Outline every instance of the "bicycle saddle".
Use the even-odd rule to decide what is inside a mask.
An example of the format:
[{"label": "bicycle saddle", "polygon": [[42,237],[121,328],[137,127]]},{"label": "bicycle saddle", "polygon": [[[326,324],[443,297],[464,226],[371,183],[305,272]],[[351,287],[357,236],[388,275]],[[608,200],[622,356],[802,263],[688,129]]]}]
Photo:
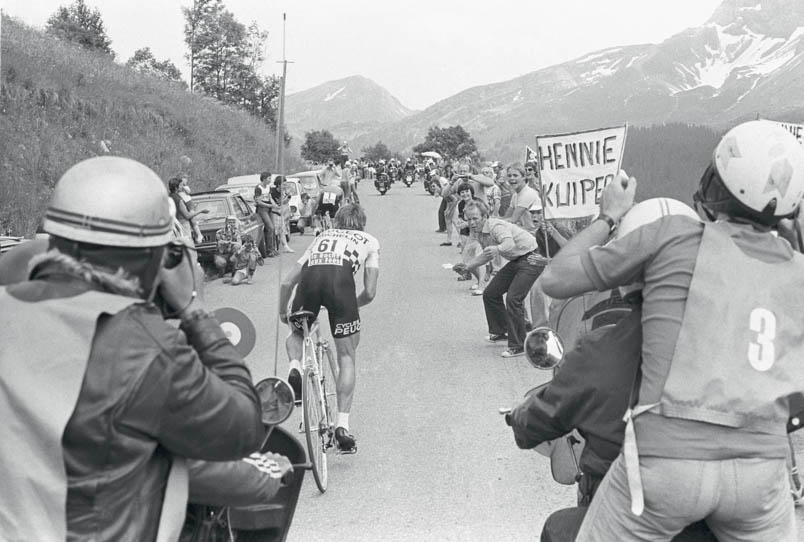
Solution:
[{"label": "bicycle saddle", "polygon": [[293,324],[301,328],[301,323],[306,320],[309,328],[311,327],[317,318],[316,314],[310,311],[304,310],[300,310],[293,313],[288,316],[288,320]]}]

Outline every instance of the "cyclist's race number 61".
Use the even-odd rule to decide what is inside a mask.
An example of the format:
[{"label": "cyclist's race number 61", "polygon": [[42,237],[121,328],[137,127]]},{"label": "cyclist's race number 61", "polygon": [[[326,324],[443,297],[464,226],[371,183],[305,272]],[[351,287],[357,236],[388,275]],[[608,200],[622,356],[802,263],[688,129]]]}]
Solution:
[{"label": "cyclist's race number 61", "polygon": [[749,329],[757,334],[755,341],[749,342],[748,353],[748,360],[752,367],[758,371],[766,371],[770,369],[775,362],[775,350],[774,341],[776,333],[776,317],[772,312],[766,309],[758,307],[752,310],[749,319]]},{"label": "cyclist's race number 61", "polygon": [[323,239],[318,243],[316,251],[320,253],[336,253],[336,248],[338,244],[338,240]]}]

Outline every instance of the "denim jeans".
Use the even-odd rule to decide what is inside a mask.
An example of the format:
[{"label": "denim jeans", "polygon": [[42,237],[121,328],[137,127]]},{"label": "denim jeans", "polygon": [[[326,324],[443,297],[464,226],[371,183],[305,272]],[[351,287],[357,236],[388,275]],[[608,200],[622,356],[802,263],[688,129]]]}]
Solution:
[{"label": "denim jeans", "polygon": [[264,229],[264,240],[266,253],[272,253],[277,251],[275,236],[275,230],[272,216],[270,212],[259,207],[257,213],[263,223]]},{"label": "denim jeans", "polygon": [[494,334],[508,334],[508,346],[512,348],[523,348],[525,333],[525,322],[524,301],[528,294],[531,287],[543,271],[544,266],[530,263],[526,255],[509,262],[499,270],[483,291],[483,299],[489,333]]},{"label": "denim jeans", "polygon": [[446,199],[442,198],[439,206],[438,213],[438,229],[442,231],[446,231],[447,227],[444,213],[445,213],[447,206]]},{"label": "denim jeans", "polygon": [[720,542],[759,541],[793,542],[797,540],[794,506],[791,496],[785,459],[741,458],[722,460],[691,460],[640,456],[640,468],[645,498],[645,509],[640,517],[630,511],[631,502],[623,455],[619,455],[613,463],[593,499],[577,538],[577,542],[642,541],[658,542],[668,541],[688,524],[704,519]]}]

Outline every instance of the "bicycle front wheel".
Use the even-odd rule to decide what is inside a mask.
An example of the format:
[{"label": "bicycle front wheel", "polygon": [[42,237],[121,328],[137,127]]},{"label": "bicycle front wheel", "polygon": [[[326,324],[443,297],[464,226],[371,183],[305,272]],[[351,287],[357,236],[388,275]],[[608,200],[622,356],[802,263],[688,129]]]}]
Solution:
[{"label": "bicycle front wheel", "polygon": [[328,474],[326,450],[329,430],[323,405],[319,378],[312,368],[307,367],[304,374],[303,404],[304,427],[308,451],[315,482],[320,492],[323,493],[327,490]]}]

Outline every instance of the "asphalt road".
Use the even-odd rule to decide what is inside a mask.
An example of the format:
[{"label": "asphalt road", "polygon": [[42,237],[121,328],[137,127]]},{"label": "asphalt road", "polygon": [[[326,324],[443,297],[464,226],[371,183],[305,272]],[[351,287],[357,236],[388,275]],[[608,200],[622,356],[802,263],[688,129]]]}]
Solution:
[{"label": "asphalt road", "polygon": [[[357,363],[357,385],[350,424],[359,444],[357,455],[330,456],[329,489],[323,496],[316,488],[311,473],[307,473],[288,541],[348,540],[353,541],[537,541],[544,521],[552,511],[575,504],[575,489],[553,482],[546,457],[518,449],[496,409],[519,400],[528,389],[548,379],[548,374],[531,368],[523,358],[503,359],[499,355],[505,346],[487,344],[482,298],[469,295],[468,282],[457,282],[455,273],[443,269],[441,264],[460,260],[455,247],[438,247],[445,236],[435,233],[438,199],[426,195],[420,184],[407,189],[399,182],[382,198],[369,182],[363,182],[358,189],[369,218],[366,230],[380,239],[381,267],[377,299],[361,311],[363,325]],[[247,359],[255,380],[274,374],[286,378],[287,361],[284,349],[285,326],[280,326],[277,346],[277,305],[279,281],[314,237],[310,234],[292,236],[291,245],[297,252],[268,260],[257,271],[253,284],[234,287],[215,280],[207,285],[206,297],[210,307],[232,306],[245,312],[257,327],[256,346]],[[302,410],[298,407],[285,426],[297,432]],[[804,515],[798,510],[799,533],[804,532]]]},{"label": "asphalt road", "polygon": [[[357,385],[350,426],[358,441],[358,454],[330,457],[329,490],[319,495],[311,474],[307,473],[288,540],[403,540],[520,541],[537,539],[544,521],[553,510],[574,504],[574,488],[556,484],[550,476],[548,460],[531,451],[518,450],[498,411],[547,378],[547,374],[531,368],[524,359],[503,359],[499,355],[505,346],[487,344],[482,298],[469,295],[468,282],[457,282],[455,273],[443,269],[441,264],[460,260],[455,247],[439,247],[445,236],[435,233],[438,199],[426,195],[421,185],[397,184],[382,198],[369,182],[362,182],[358,189],[369,219],[366,230],[380,239],[381,267],[377,298],[361,311],[363,325],[357,363]],[[206,298],[211,307],[232,306],[245,312],[257,326],[257,343],[247,360],[256,380],[274,374],[279,276],[285,274],[313,238],[310,232],[303,236],[294,233],[290,244],[297,252],[270,259],[257,270],[253,284],[233,287],[218,280],[207,284]],[[279,332],[278,375],[286,378],[287,361],[284,349],[285,326]],[[286,425],[297,431],[302,411],[299,407]]]}]

